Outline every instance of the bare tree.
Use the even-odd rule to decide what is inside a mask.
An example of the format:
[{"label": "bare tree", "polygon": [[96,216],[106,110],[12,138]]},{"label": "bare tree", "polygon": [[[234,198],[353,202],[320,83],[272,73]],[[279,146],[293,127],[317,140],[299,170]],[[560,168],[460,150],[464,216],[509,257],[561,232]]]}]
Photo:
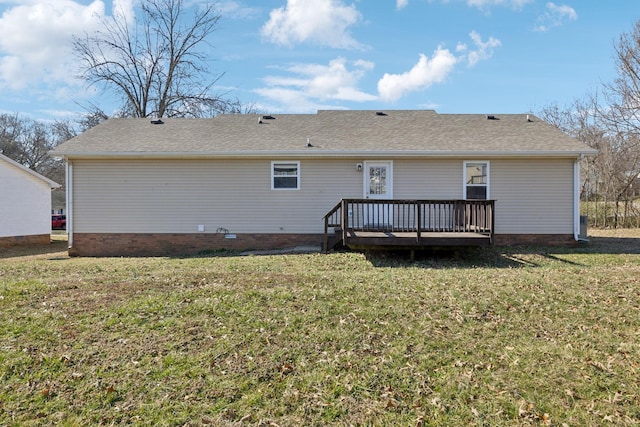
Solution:
[{"label": "bare tree", "polygon": [[218,114],[258,114],[262,111],[254,104],[244,104],[237,98],[233,99],[228,99],[226,102],[216,105],[214,110],[209,111],[209,116],[214,116]]},{"label": "bare tree", "polygon": [[74,40],[74,51],[81,62],[81,78],[91,85],[100,85],[122,97],[122,116],[135,117],[201,117],[226,109],[226,102],[222,95],[213,94],[213,86],[222,75],[210,77],[206,69],[207,56],[200,48],[209,45],[208,38],[215,30],[221,17],[212,4],[197,6],[188,11],[183,0],[145,0],[138,11],[138,17],[129,22],[124,13],[114,13],[114,17],[101,20],[104,29]]},{"label": "bare tree", "polygon": [[617,73],[616,79],[611,83],[605,85],[603,91],[606,101],[605,106],[598,111],[605,122],[610,140],[609,150],[612,162],[609,166],[610,180],[611,184],[610,193],[615,202],[615,209],[614,218],[616,227],[618,222],[620,205],[623,204],[624,218],[633,207],[634,186],[640,184],[640,21],[637,21],[630,32],[622,34],[614,47],[614,56]]},{"label": "bare tree", "polygon": [[47,159],[47,151],[53,148],[48,135],[48,130],[44,124],[18,115],[8,115],[4,114],[0,116],[0,148],[4,155],[33,170],[39,172],[42,164]]},{"label": "bare tree", "polygon": [[[633,203],[640,181],[640,20],[634,26],[631,32],[622,34],[614,47],[617,76],[613,81],[604,85],[601,91],[602,97],[597,94],[590,96],[584,101],[576,101],[574,105],[564,110],[552,105],[546,108],[540,113],[541,117],[566,132],[598,150],[598,154],[584,162],[583,187],[583,194],[595,194],[597,199],[603,202],[600,216],[596,210],[596,221],[601,221],[599,225],[616,227],[625,224],[629,218],[640,217],[640,213]],[[595,209],[599,209],[600,203],[595,203]]]},{"label": "bare tree", "polygon": [[58,120],[50,125],[50,130],[53,138],[53,142],[57,145],[58,144],[66,141],[78,135],[76,128],[76,122],[69,120]]},{"label": "bare tree", "polygon": [[581,198],[585,199],[598,191],[598,184],[602,182],[602,160],[605,156],[602,151],[607,142],[605,129],[596,107],[597,97],[593,96],[582,100],[576,100],[569,106],[562,108],[555,103],[544,107],[538,114],[540,118],[553,125],[565,133],[585,143],[591,147],[599,150],[599,154],[593,157],[583,158],[581,170]]},{"label": "bare tree", "polygon": [[614,58],[617,71],[617,77],[613,82],[605,85],[604,92],[606,96],[606,110],[601,111],[603,115],[609,122],[610,126],[619,132],[627,132],[640,134],[640,21],[637,21],[630,32],[622,34],[614,47]]},{"label": "bare tree", "polygon": [[53,159],[48,156],[48,152],[57,145],[76,133],[70,123],[58,122],[51,125],[14,114],[0,114],[0,150],[4,155],[33,170],[58,182],[64,178],[64,170],[62,162]]},{"label": "bare tree", "polygon": [[0,114],[0,152],[6,156],[20,162],[19,158],[21,149],[18,142],[23,130],[23,123],[18,114]]},{"label": "bare tree", "polygon": [[84,132],[101,123],[109,118],[105,112],[95,105],[91,105],[87,110],[87,112],[76,122],[79,126],[79,131]]}]

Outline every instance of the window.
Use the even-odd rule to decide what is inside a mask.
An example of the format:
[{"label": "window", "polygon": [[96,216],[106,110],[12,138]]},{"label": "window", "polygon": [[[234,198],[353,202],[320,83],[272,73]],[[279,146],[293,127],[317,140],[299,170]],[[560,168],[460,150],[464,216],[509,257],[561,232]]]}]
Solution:
[{"label": "window", "polygon": [[468,200],[472,200],[476,199],[483,200],[489,199],[489,161],[464,161],[464,198]]},{"label": "window", "polygon": [[300,177],[299,173],[300,169],[300,162],[272,162],[272,190],[298,190],[300,187]]}]

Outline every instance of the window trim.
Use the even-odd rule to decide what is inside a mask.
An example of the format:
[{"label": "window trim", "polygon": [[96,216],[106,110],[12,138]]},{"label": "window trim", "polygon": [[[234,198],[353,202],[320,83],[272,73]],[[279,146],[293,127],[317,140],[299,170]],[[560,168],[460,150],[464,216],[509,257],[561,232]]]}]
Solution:
[{"label": "window trim", "polygon": [[[463,200],[477,200],[475,199],[467,199],[467,186],[474,186],[478,187],[482,186],[486,186],[486,200],[490,200],[490,160],[465,160],[463,163],[463,183],[462,181]],[[486,164],[486,184],[467,184],[467,164]]]},{"label": "window trim", "polygon": [[[300,161],[288,161],[285,160],[281,161],[271,161],[271,190],[276,191],[291,191],[300,190],[301,186],[301,176]],[[275,173],[275,169],[276,165],[296,165],[297,172],[295,176],[296,180],[296,188],[275,188],[275,180],[276,176]]]}]

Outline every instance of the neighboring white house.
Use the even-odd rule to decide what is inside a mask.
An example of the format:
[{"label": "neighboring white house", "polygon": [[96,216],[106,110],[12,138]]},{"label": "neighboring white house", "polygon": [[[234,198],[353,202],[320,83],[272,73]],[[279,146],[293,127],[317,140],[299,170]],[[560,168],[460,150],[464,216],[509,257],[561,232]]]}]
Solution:
[{"label": "neighboring white house", "polygon": [[0,153],[0,247],[22,244],[50,244],[51,228],[51,190],[60,187],[60,185],[5,156]]},{"label": "neighboring white house", "polygon": [[[265,248],[326,244],[333,230],[354,232],[341,240],[349,246],[393,244],[418,247],[461,244],[573,244],[579,237],[579,159],[596,151],[532,115],[439,114],[432,110],[410,111],[320,111],[316,114],[248,115],[222,115],[212,119],[110,119],[57,147],[51,154],[67,161],[67,228],[71,255],[133,255],[194,253],[203,250]],[[360,231],[384,232],[372,240],[348,240]]]}]

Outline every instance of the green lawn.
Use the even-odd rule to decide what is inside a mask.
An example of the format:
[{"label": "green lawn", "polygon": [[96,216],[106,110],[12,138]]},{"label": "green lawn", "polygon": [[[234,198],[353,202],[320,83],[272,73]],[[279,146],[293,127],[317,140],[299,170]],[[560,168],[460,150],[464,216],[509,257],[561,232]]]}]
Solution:
[{"label": "green lawn", "polygon": [[0,251],[0,425],[194,425],[404,425],[408,426],[499,425],[640,425],[640,231],[593,231],[591,243],[575,248],[497,248],[460,251],[455,254],[421,255],[411,264],[406,255],[345,253],[238,257],[228,253],[192,258],[67,258],[63,240],[44,248]]}]

